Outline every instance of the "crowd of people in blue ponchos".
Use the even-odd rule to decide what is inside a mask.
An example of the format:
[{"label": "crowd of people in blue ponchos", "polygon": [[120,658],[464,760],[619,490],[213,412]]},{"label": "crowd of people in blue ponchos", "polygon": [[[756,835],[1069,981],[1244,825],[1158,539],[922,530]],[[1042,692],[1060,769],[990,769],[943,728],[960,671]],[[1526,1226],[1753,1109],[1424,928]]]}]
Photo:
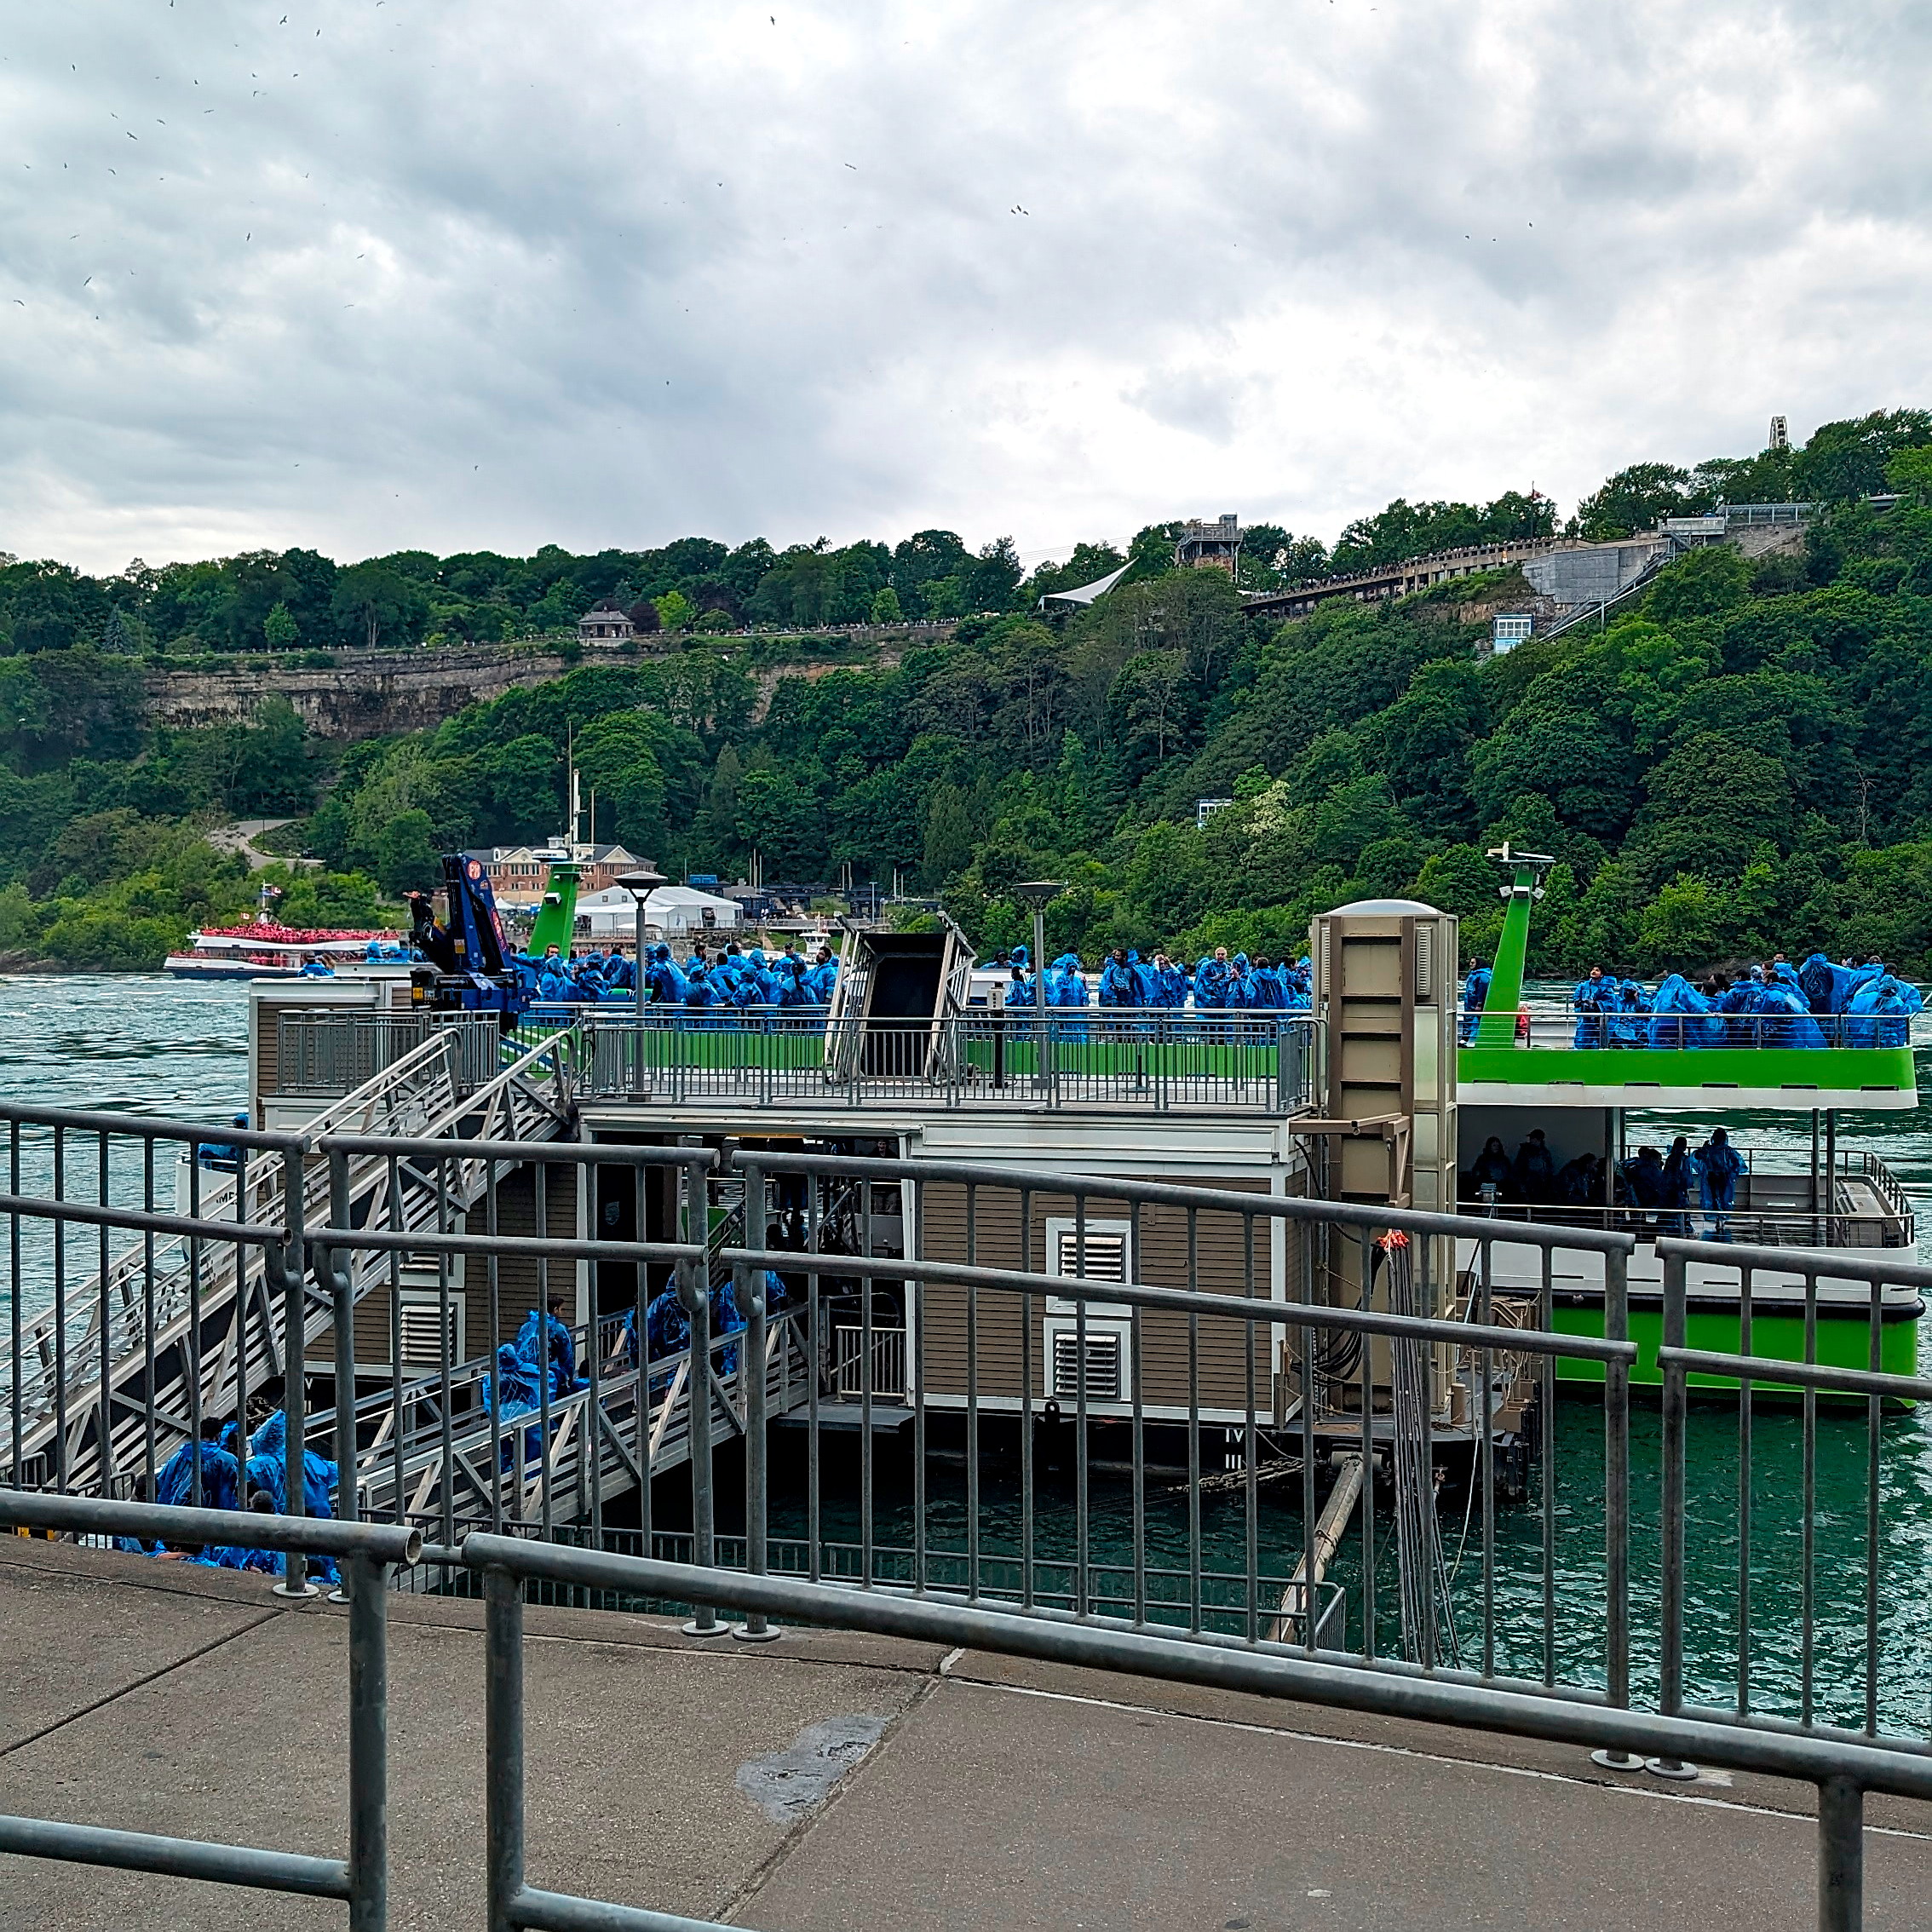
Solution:
[{"label": "crowd of people in blue ponchos", "polygon": [[[193,1505],[198,1464],[201,1508],[279,1515],[287,1511],[285,1385],[278,1376],[250,1394],[244,1411],[247,1430],[235,1419],[204,1418],[198,1439],[182,1443],[156,1471],[152,1501],[167,1506]],[[236,1543],[209,1546],[118,1538],[118,1547],[129,1551],[220,1568],[279,1573],[285,1565],[282,1554],[248,1546],[243,1527],[238,1525]],[[302,1459],[302,1510],[310,1517],[331,1518],[339,1471],[336,1463],[306,1449]],[[338,1581],[334,1562],[325,1558],[310,1557],[309,1573]]]},{"label": "crowd of people in blue ponchos", "polygon": [[[1215,1010],[1306,1010],[1310,1004],[1312,978],[1309,959],[1276,962],[1222,946],[1192,966],[1158,949],[1145,961],[1134,948],[1118,947],[1101,959],[1095,983],[1076,952],[1064,952],[1049,964],[1043,976],[1046,1005],[1055,1008],[1084,1007]],[[1003,975],[1007,1006],[1035,1004],[1037,992],[1027,947],[1022,945],[981,963],[980,969]]]},{"label": "crowd of people in blue ponchos", "polygon": [[[769,950],[731,941],[712,952],[699,940],[681,961],[670,944],[660,940],[647,946],[642,966],[646,1004],[693,1009],[823,1009],[829,1005],[838,969],[837,957],[822,945],[810,958],[796,946]],[[635,1004],[638,963],[626,954],[593,948],[566,958],[554,944],[538,957],[522,952],[511,954],[509,963],[531,998],[547,1003]]]},{"label": "crowd of people in blue ponchos", "polygon": [[1676,1136],[1667,1152],[1647,1144],[1612,1166],[1609,1202],[1606,1200],[1604,1161],[1588,1151],[1559,1166],[1541,1129],[1533,1129],[1511,1157],[1499,1136],[1490,1136],[1462,1178],[1462,1200],[1468,1207],[1542,1210],[1558,1218],[1573,1210],[1614,1207],[1636,1210],[1644,1230],[1728,1239],[1728,1218],[1735,1207],[1738,1185],[1748,1167],[1723,1127],[1716,1126],[1693,1148],[1688,1136]]},{"label": "crowd of people in blue ponchos", "polygon": [[[1783,953],[1734,974],[1715,971],[1697,982],[1680,973],[1665,977],[1653,992],[1641,982],[1594,966],[1572,994],[1577,1048],[1655,1047],[1694,1049],[1737,1045],[1797,1048],[1903,1046],[1909,1042],[1911,1020],[1925,1004],[1920,988],[1895,975],[1881,960],[1835,963],[1816,952],[1795,967]],[[1472,960],[1463,985],[1462,1039],[1472,1041],[1491,986],[1492,969]]]}]

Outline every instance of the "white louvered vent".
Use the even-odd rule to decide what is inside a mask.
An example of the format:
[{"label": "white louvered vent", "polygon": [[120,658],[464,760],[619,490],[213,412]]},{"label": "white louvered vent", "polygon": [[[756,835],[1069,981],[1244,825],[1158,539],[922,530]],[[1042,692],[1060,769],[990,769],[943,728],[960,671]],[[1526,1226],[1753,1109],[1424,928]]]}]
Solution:
[{"label": "white louvered vent", "polygon": [[[1085,1221],[1084,1225],[1072,1217],[1054,1217],[1047,1222],[1048,1251],[1052,1272],[1059,1276],[1098,1282],[1124,1283],[1134,1280],[1136,1258],[1133,1251],[1132,1224],[1126,1221]],[[1090,1300],[1084,1303],[1089,1314],[1124,1315],[1129,1312],[1126,1303]],[[1048,1312],[1072,1314],[1081,1304],[1070,1297],[1056,1295],[1048,1297]]]},{"label": "white louvered vent", "polygon": [[[411,1295],[405,1292],[400,1305],[400,1360],[406,1366],[436,1367],[442,1362],[441,1309],[438,1295]],[[463,1360],[464,1320],[464,1297],[452,1293],[448,1298],[447,1328],[449,1359],[453,1366]]]},{"label": "white louvered vent", "polygon": [[1129,1279],[1127,1268],[1130,1228],[1126,1223],[1096,1224],[1090,1222],[1080,1231],[1072,1224],[1055,1224],[1056,1232],[1055,1274],[1091,1280],[1124,1283]]},{"label": "white louvered vent", "polygon": [[[1115,1332],[1096,1332],[1090,1329],[1084,1338],[1084,1394],[1089,1400],[1116,1401],[1122,1399],[1122,1350],[1120,1336]],[[1081,1337],[1076,1330],[1064,1329],[1053,1333],[1053,1394],[1061,1401],[1078,1400],[1082,1392]]]},{"label": "white louvered vent", "polygon": [[1416,929],[1416,998],[1421,1003],[1433,1001],[1435,930],[1429,924],[1418,924]]}]

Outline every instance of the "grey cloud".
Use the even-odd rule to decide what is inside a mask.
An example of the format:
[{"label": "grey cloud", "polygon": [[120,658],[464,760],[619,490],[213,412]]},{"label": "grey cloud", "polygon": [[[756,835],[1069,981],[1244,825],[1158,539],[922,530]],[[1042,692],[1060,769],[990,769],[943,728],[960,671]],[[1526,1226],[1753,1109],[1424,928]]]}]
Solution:
[{"label": "grey cloud", "polygon": [[1485,496],[1532,480],[1568,501],[1624,461],[1750,449],[1774,408],[1801,430],[1825,417],[1932,396],[1919,314],[1932,269],[1923,98],[1932,32],[1878,0],[1820,11],[1724,0],[1703,8],[1233,0],[1199,6],[815,3],[747,10],[424,3],[263,9],[218,1],[191,9],[20,9],[0,73],[0,544],[95,564],[304,541],[345,555],[396,547],[645,544],[691,530],[784,541],[952,524],[972,538],[1113,533],[1209,503],[1325,533],[1395,494]]}]

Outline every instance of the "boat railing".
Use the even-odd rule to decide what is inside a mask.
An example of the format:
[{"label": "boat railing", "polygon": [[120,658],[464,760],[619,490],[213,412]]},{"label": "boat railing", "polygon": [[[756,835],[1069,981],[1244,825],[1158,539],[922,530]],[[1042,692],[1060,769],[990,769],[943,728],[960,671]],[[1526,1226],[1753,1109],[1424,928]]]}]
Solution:
[{"label": "boat railing", "polygon": [[1314,1106],[1320,1077],[1322,1026],[1308,1014],[1105,1009],[980,1010],[932,1020],[828,1019],[785,1011],[677,1009],[626,1013],[605,1007],[585,1009],[578,1022],[578,1093],[581,1100],[829,1103],[837,1106],[1009,1107],[1050,1109],[1120,1106],[1151,1112],[1204,1111],[1286,1117]]},{"label": "boat railing", "polygon": [[277,1054],[273,1095],[284,1097],[337,1098],[357,1090],[434,1038],[447,1043],[451,1073],[458,1093],[474,1092],[499,1071],[501,1030],[494,1015],[486,1014],[418,1012],[375,1013],[320,1010],[282,1012],[277,1021]]},{"label": "boat railing", "polygon": [[1912,1020],[1906,1015],[1808,1015],[1788,1013],[1576,1012],[1526,1007],[1514,1015],[1463,1013],[1459,1017],[1458,1042],[1464,1047],[1625,1052],[1636,1049],[1697,1051],[1718,1049],[1849,1049],[1861,1051],[1909,1045]]},{"label": "boat railing", "polygon": [[1786,1171],[1759,1166],[1752,1148],[1737,1147],[1746,1165],[1728,1204],[1705,1206],[1699,1197],[1683,1203],[1642,1204],[1633,1200],[1619,1174],[1615,1204],[1513,1200],[1495,1188],[1471,1190],[1468,1175],[1463,1176],[1459,1210],[1467,1215],[1509,1222],[1619,1230],[1647,1244],[1662,1237],[1713,1239],[1806,1249],[1912,1249],[1916,1240],[1916,1210],[1910,1195],[1880,1157],[1867,1152],[1838,1151],[1831,1172]]}]

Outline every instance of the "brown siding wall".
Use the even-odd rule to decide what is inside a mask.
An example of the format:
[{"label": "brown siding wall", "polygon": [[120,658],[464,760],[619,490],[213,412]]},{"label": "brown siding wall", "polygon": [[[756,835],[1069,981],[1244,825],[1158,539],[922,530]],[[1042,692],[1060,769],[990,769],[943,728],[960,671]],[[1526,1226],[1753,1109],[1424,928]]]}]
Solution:
[{"label": "brown siding wall", "polygon": [[[1072,1196],[1035,1194],[1031,1201],[1031,1240],[1022,1254],[1019,1193],[1003,1188],[978,1188],[975,1196],[969,1255],[966,1188],[931,1182],[926,1188],[923,1251],[928,1258],[1003,1268],[1046,1268],[1048,1221],[1074,1216]],[[1136,1276],[1142,1284],[1241,1297],[1249,1281],[1244,1216],[1208,1210],[1192,1216],[1180,1206],[1143,1205],[1139,1210]],[[961,1394],[967,1389],[968,1291],[963,1287],[933,1283],[924,1291],[924,1371],[929,1394]],[[981,1290],[977,1295],[978,1387],[982,1396],[1015,1398],[1021,1392],[1022,1298],[999,1290]],[[1186,1406],[1189,1394],[1187,1320],[1182,1315],[1156,1312],[1142,1316],[1141,1399],[1148,1406]],[[1209,1406],[1245,1406],[1245,1323],[1205,1320],[1199,1324],[1198,1354],[1201,1400]],[[1044,1391],[1044,1295],[1031,1300],[1032,1379],[1037,1400]],[[1270,1292],[1270,1223],[1254,1224],[1253,1291],[1264,1299]],[[1247,1177],[1199,1180],[1203,1187],[1266,1195],[1268,1182]],[[1131,1219],[1127,1204],[1088,1197],[1086,1212],[1095,1222]],[[1257,1398],[1265,1409],[1271,1399],[1265,1329],[1256,1337]],[[1272,1237],[1286,1244],[1288,1296],[1298,1294],[1300,1243],[1290,1232]],[[1189,1270],[1189,1218],[1195,1222],[1194,1275]]]},{"label": "brown siding wall", "polygon": [[[489,1260],[486,1256],[473,1254],[451,1260],[451,1291],[466,1292],[465,1350],[472,1359],[491,1353]],[[535,1257],[504,1255],[497,1261],[502,1341],[511,1342],[539,1297],[540,1267]],[[355,1313],[355,1346],[358,1365],[388,1364],[392,1360],[391,1300],[386,1280],[364,1296]],[[497,1187],[497,1230],[503,1235],[526,1238],[537,1235],[535,1169],[526,1167],[503,1178]],[[578,1168],[559,1164],[549,1168],[546,1233],[559,1239],[578,1239]],[[577,1264],[573,1259],[560,1258],[549,1263],[548,1291],[565,1295],[575,1320]],[[404,1285],[412,1291],[434,1289],[434,1260],[425,1268],[405,1266]],[[332,1362],[332,1341],[325,1331],[309,1348],[308,1361],[316,1368]],[[480,1200],[468,1215],[468,1232],[480,1234],[488,1230],[487,1204]]]}]

